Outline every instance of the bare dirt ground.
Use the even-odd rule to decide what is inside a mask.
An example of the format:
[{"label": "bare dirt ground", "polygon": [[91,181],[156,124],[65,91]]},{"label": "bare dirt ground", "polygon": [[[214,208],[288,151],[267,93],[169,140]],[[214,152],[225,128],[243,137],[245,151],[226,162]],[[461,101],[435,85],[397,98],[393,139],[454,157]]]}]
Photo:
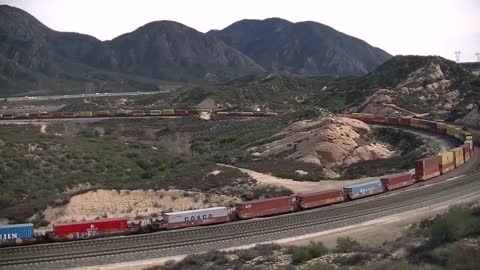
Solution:
[{"label": "bare dirt ground", "polygon": [[321,191],[331,189],[336,189],[341,188],[348,185],[362,183],[366,182],[379,177],[370,177],[352,180],[323,180],[316,182],[303,181],[303,182],[290,179],[281,178],[247,169],[234,167],[234,166],[222,164],[217,164],[219,165],[238,169],[244,173],[248,174],[251,177],[256,180],[261,184],[270,184],[282,186],[291,190],[297,193],[308,193],[317,191]]},{"label": "bare dirt ground", "polygon": [[90,191],[79,195],[73,196],[66,205],[57,207],[49,207],[43,212],[45,219],[51,223],[90,220],[97,218],[106,218],[122,216],[130,220],[161,216],[161,213],[167,211],[177,211],[208,207],[229,205],[240,201],[240,199],[223,195],[210,194],[206,194],[198,192],[190,192],[171,189],[173,190],[161,190],[157,191],[151,190],[102,190]]}]

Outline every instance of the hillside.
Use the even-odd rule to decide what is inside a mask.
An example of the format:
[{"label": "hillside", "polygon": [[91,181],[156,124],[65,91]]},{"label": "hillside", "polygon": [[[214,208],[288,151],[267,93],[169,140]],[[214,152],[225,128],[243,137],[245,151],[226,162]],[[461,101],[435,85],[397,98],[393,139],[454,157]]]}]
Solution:
[{"label": "hillside", "polygon": [[0,11],[0,95],[26,94],[83,93],[86,87],[93,84],[96,92],[150,90],[156,90],[163,80],[183,81],[188,80],[221,79],[264,71],[255,62],[240,52],[193,29],[178,23],[165,21],[150,23],[133,32],[121,36],[111,41],[103,42],[91,36],[75,33],[58,32],[50,29],[25,11],[2,4]]},{"label": "hillside", "polygon": [[323,24],[309,21],[294,23],[278,18],[272,18],[264,20],[245,20],[239,21],[221,30],[214,30],[206,33],[241,51],[253,59],[270,72],[284,72],[310,76],[315,75],[331,75],[335,76],[356,75],[362,75],[368,73],[391,57],[389,54],[378,48],[373,47],[362,40],[349,36]]},{"label": "hillside", "polygon": [[109,41],[101,41],[91,36],[77,33],[59,32],[51,29],[23,10],[5,5],[0,5],[0,95],[32,95],[82,93],[87,90],[95,92],[144,91],[156,90],[170,81],[191,82],[218,82],[250,75],[258,76],[266,71],[304,75],[330,75],[337,76],[365,74],[388,59],[391,55],[358,39],[339,32],[327,26],[313,22],[292,23],[281,19],[270,19],[262,21],[244,20],[236,23],[220,31],[211,31],[205,34],[174,21],[160,21],[152,22],[140,27],[133,32],[124,34]]}]

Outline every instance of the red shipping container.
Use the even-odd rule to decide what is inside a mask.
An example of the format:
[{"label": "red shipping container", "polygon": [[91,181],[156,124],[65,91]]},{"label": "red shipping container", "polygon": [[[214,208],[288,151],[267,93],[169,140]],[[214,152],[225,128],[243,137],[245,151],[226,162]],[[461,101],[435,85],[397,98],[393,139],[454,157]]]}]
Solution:
[{"label": "red shipping container", "polygon": [[398,125],[399,123],[399,118],[395,117],[387,117],[387,123],[394,125]]},{"label": "red shipping container", "polygon": [[175,109],[174,112],[175,110],[175,115],[180,116],[184,116],[189,115],[189,111],[185,109]]},{"label": "red shipping container", "polygon": [[403,126],[410,126],[410,118],[406,118],[402,117],[400,118],[399,119],[399,124]]},{"label": "red shipping container", "polygon": [[128,223],[127,219],[123,218],[114,218],[110,219],[106,219],[86,221],[79,222],[67,223],[54,224],[53,228],[55,236],[59,238],[78,239],[83,239],[92,238],[103,235],[126,231],[128,228]]},{"label": "red shipping container", "polygon": [[237,214],[240,218],[245,219],[266,216],[284,213],[293,212],[296,197],[285,196],[279,197],[245,202],[237,204]]},{"label": "red shipping container", "polygon": [[415,161],[415,175],[417,179],[422,180],[426,180],[432,178],[441,174],[440,171],[440,163],[437,156],[433,157],[429,157],[419,160]]},{"label": "red shipping container", "polygon": [[384,176],[380,179],[382,183],[387,189],[388,190],[393,190],[407,186],[411,185],[415,182],[410,171],[405,173],[396,174]]},{"label": "red shipping container", "polygon": [[344,201],[345,199],[343,192],[343,190],[328,190],[324,191],[306,194],[300,194],[295,197],[297,201],[299,206],[304,209],[312,208]]},{"label": "red shipping container", "polygon": [[52,115],[53,118],[62,118],[63,116],[63,112],[53,112]]}]

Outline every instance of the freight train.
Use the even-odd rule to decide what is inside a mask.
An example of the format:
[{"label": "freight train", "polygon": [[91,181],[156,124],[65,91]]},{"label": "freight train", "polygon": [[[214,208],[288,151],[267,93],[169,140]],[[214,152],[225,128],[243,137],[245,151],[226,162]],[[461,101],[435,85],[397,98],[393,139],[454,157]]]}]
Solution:
[{"label": "freight train", "polygon": [[199,115],[203,113],[209,113],[221,116],[232,116],[255,117],[260,117],[275,116],[279,113],[262,111],[249,112],[243,111],[221,111],[215,112],[210,109],[136,109],[132,110],[114,110],[92,111],[68,112],[42,112],[20,113],[8,113],[0,114],[0,120],[25,119],[51,119],[74,118],[87,118],[110,117],[136,117],[181,116],[186,116]]},{"label": "freight train", "polygon": [[238,203],[233,207],[218,207],[163,213],[162,220],[156,219],[143,223],[129,223],[126,218],[103,219],[70,223],[53,224],[53,230],[43,234],[35,233],[32,223],[0,226],[0,246],[6,246],[32,244],[46,242],[78,240],[118,235],[123,235],[163,230],[169,230],[231,222],[235,221],[283,214],[310,209],[357,199],[383,193],[410,186],[417,182],[424,181],[454,170],[470,160],[474,150],[473,139],[470,133],[459,128],[444,123],[414,118],[383,117],[369,114],[361,114],[355,113],[346,116],[369,123],[377,123],[418,128],[450,136],[461,142],[460,146],[434,156],[424,158],[416,161],[414,169],[407,172],[383,176],[368,182],[336,189],[306,194],[299,194]]}]

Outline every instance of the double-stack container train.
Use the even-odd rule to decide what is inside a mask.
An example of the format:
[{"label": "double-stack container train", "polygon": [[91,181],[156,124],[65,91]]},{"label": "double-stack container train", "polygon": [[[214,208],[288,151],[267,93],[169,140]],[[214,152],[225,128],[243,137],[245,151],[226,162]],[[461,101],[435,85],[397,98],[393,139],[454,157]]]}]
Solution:
[{"label": "double-stack container train", "polygon": [[[130,223],[124,218],[105,219],[68,223],[53,224],[53,230],[43,234],[35,233],[32,223],[0,226],[0,246],[6,246],[28,244],[53,241],[64,241],[102,237],[114,235],[123,235],[148,232],[158,230],[168,230],[230,222],[240,220],[272,216],[310,209],[343,202],[383,193],[410,186],[417,182],[424,181],[449,172],[461,166],[470,160],[475,149],[472,135],[460,128],[443,123],[414,118],[401,118],[376,116],[369,114],[353,114],[347,116],[370,123],[381,123],[419,128],[451,136],[460,142],[460,146],[433,156],[424,158],[416,161],[414,171],[382,176],[370,181],[338,189],[328,190],[306,194],[300,194],[238,203],[233,207],[216,207],[165,213],[162,214],[163,220],[151,220],[146,224]],[[151,110],[147,113],[162,115],[175,114],[175,110]],[[92,117],[92,112],[85,113],[79,112],[78,117]]]},{"label": "double-stack container train", "polygon": [[231,116],[254,117],[265,117],[278,115],[278,113],[261,111],[250,112],[244,111],[220,111],[216,112],[210,109],[176,109],[171,108],[167,109],[137,109],[125,110],[121,109],[117,110],[88,111],[70,112],[42,112],[20,113],[9,114],[11,113],[0,114],[0,120],[25,119],[50,119],[73,118],[89,118],[112,117],[131,117],[176,116],[187,116],[200,115],[203,113],[208,113],[215,114],[219,116]]}]

